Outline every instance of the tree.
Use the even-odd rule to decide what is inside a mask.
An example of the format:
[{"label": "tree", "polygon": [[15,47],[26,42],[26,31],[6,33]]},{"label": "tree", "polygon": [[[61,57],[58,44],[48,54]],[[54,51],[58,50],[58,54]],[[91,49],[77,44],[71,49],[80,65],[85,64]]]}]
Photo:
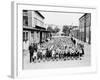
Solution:
[{"label": "tree", "polygon": [[69,36],[70,32],[70,26],[66,25],[65,26],[64,24],[63,29],[62,31],[66,34],[65,35]]},{"label": "tree", "polygon": [[57,27],[54,28],[54,33],[56,33],[60,31],[61,30]]},{"label": "tree", "polygon": [[47,29],[47,31],[53,32],[54,31],[52,27],[50,26],[48,26]]},{"label": "tree", "polygon": [[71,30],[79,27],[77,26],[71,26],[70,30],[71,28]]}]

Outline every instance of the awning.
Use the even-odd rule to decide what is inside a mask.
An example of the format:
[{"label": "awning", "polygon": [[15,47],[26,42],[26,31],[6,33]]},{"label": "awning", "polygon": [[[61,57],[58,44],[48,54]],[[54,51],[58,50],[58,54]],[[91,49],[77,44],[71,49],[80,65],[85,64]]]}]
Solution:
[{"label": "awning", "polygon": [[36,28],[34,27],[25,27],[27,26],[23,27],[23,30],[35,31],[44,32],[51,32],[46,30]]}]

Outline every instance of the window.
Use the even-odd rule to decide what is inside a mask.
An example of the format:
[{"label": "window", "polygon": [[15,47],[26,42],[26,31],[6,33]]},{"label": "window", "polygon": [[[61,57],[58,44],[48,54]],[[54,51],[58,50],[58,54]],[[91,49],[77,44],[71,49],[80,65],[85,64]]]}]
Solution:
[{"label": "window", "polygon": [[34,32],[31,32],[31,36],[34,40]]},{"label": "window", "polygon": [[25,41],[25,32],[23,32],[23,41]]},{"label": "window", "polygon": [[28,26],[28,11],[27,10],[23,10],[23,26]]},{"label": "window", "polygon": [[23,16],[23,26],[28,26],[28,16]]},{"label": "window", "polygon": [[28,39],[28,32],[26,32],[26,42]]},{"label": "window", "polygon": [[28,39],[28,32],[23,32],[23,41],[27,41]]}]

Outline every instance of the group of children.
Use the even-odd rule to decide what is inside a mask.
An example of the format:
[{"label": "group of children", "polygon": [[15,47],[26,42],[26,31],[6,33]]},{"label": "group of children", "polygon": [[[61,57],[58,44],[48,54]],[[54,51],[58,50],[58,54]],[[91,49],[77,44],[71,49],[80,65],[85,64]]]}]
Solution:
[{"label": "group of children", "polygon": [[32,61],[34,62],[47,61],[51,61],[51,60],[55,61],[56,59],[56,61],[61,60],[74,60],[81,59],[81,58],[84,54],[84,47],[79,46],[81,45],[76,45],[79,47],[65,45],[62,47],[64,47],[62,50],[61,46],[59,46],[55,48],[55,45],[51,45],[51,47],[47,48],[45,48],[39,44],[38,43],[36,48],[38,49],[34,49],[32,57]]}]

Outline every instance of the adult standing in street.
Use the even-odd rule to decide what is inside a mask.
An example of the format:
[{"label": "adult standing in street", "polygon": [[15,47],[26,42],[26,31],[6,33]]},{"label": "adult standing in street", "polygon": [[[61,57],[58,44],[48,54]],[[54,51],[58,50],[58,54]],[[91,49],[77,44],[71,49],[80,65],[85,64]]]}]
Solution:
[{"label": "adult standing in street", "polygon": [[32,62],[33,58],[34,47],[32,43],[31,44],[29,47],[30,59],[30,64]]}]

